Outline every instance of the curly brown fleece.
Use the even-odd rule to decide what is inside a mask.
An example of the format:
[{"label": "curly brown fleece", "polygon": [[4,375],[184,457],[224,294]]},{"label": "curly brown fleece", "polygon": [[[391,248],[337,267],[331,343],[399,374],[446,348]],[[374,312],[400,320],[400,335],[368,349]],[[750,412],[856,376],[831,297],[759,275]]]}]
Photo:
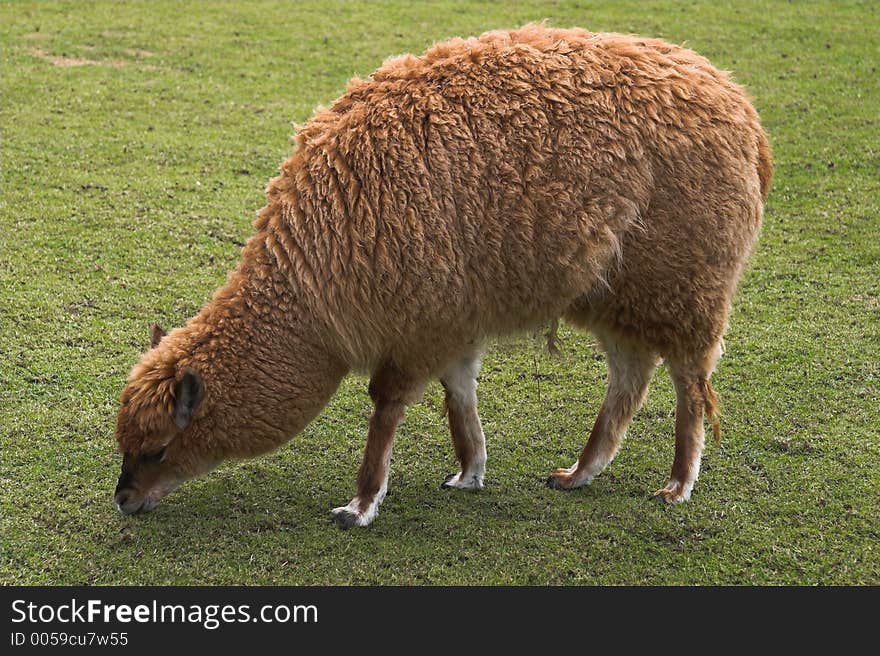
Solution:
[{"label": "curly brown fleece", "polygon": [[[659,40],[532,26],[437,44],[420,57],[406,55],[386,61],[369,79],[353,79],[344,95],[299,128],[294,152],[267,189],[268,201],[227,285],[183,328],[171,332],[134,367],[122,397],[116,436],[128,459],[127,472],[141,496],[158,498],[182,480],[206,471],[225,458],[261,454],[287,441],[320,411],[349,369],[365,370],[397,383],[374,391],[374,397],[406,404],[419,396],[421,386],[490,336],[525,330],[563,317],[600,335],[603,345],[619,344],[652,358],[661,357],[680,365],[683,394],[697,405],[715,399],[708,382],[738,279],[757,237],[772,173],[770,149],[756,113],[740,87],[694,52]],[[184,429],[174,423],[175,405],[190,383],[203,386],[203,398]],[[163,469],[150,478],[138,458],[162,450]],[[634,391],[623,415],[635,410],[642,398]],[[183,382],[185,371],[196,372],[196,383]]]}]

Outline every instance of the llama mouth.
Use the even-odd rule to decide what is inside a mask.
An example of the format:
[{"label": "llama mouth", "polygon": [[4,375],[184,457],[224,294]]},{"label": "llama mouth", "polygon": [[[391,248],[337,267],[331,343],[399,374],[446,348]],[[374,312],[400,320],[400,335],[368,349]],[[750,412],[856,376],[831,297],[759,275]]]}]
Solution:
[{"label": "llama mouth", "polygon": [[120,512],[126,515],[130,515],[149,512],[153,510],[158,504],[158,500],[150,497],[145,498],[138,503],[129,501],[125,493],[118,493],[114,498],[115,505]]}]

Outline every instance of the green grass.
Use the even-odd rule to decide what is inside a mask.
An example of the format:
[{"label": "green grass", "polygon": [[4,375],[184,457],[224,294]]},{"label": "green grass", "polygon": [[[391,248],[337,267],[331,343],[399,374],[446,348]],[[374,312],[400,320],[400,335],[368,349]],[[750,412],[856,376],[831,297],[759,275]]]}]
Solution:
[{"label": "green grass", "polygon": [[[385,583],[533,584],[880,583],[880,131],[878,82],[880,9],[875,2],[403,2],[388,3],[93,3],[6,2],[2,3],[2,230],[0,234],[0,428],[2,476],[0,579],[4,584]],[[388,498],[372,528],[342,532],[332,524],[327,511],[351,496],[370,407],[363,378],[350,377],[318,420],[281,450],[265,458],[227,466],[178,490],[148,516],[124,517],[109,502],[120,462],[113,440],[114,417],[122,382],[147,342],[150,321],[177,327],[198,310],[234,265],[270,177],[290,151],[291,125],[341,94],[352,74],[367,75],[390,54],[421,51],[435,40],[546,18],[554,25],[657,35],[693,47],[748,86],[773,141],[778,166],[761,241],[743,282],[715,382],[723,403],[723,446],[709,445],[692,502],[665,508],[648,498],[664,482],[672,459],[674,394],[662,369],[617,461],[589,488],[566,494],[543,487],[549,469],[570,463],[581,448],[603,394],[604,362],[589,336],[565,331],[565,353],[553,360],[525,337],[500,342],[486,355],[480,391],[490,459],[486,490],[478,495],[440,491],[437,484],[456,467],[436,384],[412,407],[398,437]]]}]

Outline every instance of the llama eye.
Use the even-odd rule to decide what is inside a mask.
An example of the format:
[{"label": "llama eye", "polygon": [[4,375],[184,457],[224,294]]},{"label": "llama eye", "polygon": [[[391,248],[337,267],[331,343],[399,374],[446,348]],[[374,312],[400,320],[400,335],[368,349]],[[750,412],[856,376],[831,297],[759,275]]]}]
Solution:
[{"label": "llama eye", "polygon": [[143,454],[141,457],[144,462],[157,463],[161,462],[165,458],[167,446],[158,451],[150,454]]}]

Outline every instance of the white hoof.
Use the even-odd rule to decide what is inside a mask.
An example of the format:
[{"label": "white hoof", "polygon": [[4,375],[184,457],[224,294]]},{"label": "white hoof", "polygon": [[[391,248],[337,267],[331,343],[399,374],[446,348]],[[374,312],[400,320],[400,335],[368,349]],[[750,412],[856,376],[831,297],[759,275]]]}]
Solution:
[{"label": "white hoof", "polygon": [[442,489],[458,489],[470,491],[480,491],[483,487],[483,477],[477,474],[471,474],[465,475],[461,472],[447,476],[441,486]]}]

